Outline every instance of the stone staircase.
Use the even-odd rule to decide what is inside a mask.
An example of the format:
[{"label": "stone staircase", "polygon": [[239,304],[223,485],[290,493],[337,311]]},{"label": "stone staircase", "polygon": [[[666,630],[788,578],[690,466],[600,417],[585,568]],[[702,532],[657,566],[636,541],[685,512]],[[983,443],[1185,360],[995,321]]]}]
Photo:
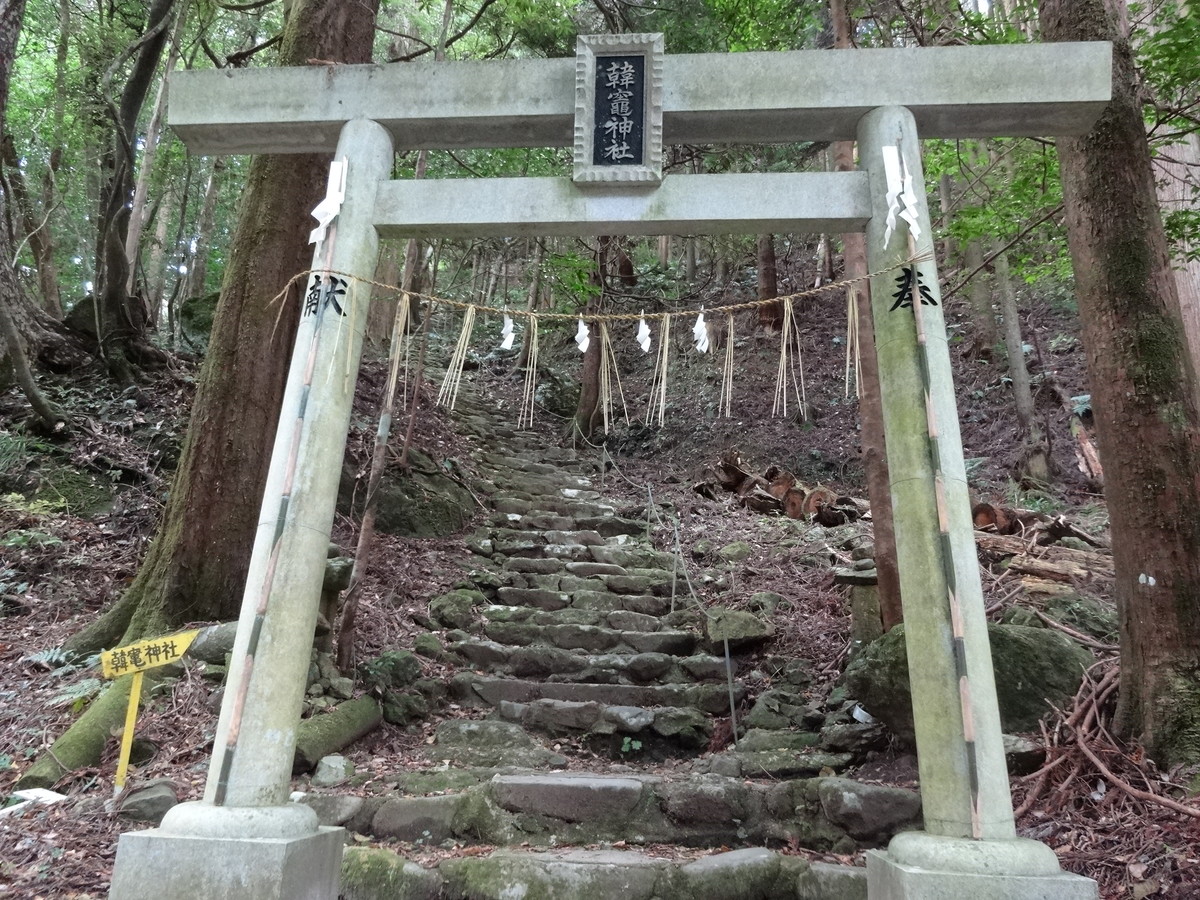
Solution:
[{"label": "stone staircase", "polygon": [[[459,669],[448,685],[452,703],[486,712],[486,718],[449,718],[439,725],[425,768],[392,776],[395,792],[368,798],[312,791],[306,798],[323,820],[378,841],[399,842],[411,853],[453,842],[471,849],[433,867],[417,865],[392,846],[347,849],[342,895],[350,900],[385,898],[556,898],[713,898],[865,898],[864,869],[815,863],[781,849],[807,848],[844,853],[885,842],[895,831],[920,822],[916,793],[835,777],[860,750],[883,739],[877,726],[855,723],[842,699],[815,701],[802,694],[803,679],[786,670],[755,698],[750,696],[701,604],[693,598],[675,556],[654,549],[648,539],[653,510],[618,508],[603,498],[598,457],[548,445],[483,405],[459,401],[459,425],[482,447],[475,461],[483,482],[472,485],[490,507],[486,520],[465,542],[473,557],[460,587],[429,602],[429,623],[438,633],[444,658]],[[744,711],[754,701],[735,746],[728,747],[731,703]],[[725,848],[701,858],[690,848]]]}]

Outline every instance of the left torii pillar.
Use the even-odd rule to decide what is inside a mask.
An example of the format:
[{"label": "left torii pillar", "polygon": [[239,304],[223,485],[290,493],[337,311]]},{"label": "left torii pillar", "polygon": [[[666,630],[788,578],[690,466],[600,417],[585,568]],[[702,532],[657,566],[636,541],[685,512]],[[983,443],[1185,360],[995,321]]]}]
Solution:
[{"label": "left torii pillar", "polygon": [[312,270],[354,276],[312,275],[306,291],[270,466],[203,800],[172,807],[159,828],[121,835],[109,897],[113,900],[135,900],[151,895],[256,900],[337,900],[344,830],[319,826],[312,808],[288,802],[296,739],[366,320],[370,290],[354,278],[371,279],[377,259],[378,239],[372,219],[377,185],[390,175],[394,147],[389,133],[376,122],[358,118],[342,127],[335,159],[347,161],[345,197],[335,220],[315,249]]}]

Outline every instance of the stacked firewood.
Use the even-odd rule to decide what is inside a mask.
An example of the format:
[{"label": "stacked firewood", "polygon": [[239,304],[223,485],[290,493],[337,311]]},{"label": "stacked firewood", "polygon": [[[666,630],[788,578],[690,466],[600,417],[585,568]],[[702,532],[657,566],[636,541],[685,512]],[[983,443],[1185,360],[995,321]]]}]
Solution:
[{"label": "stacked firewood", "polygon": [[711,499],[719,499],[723,493],[734,493],[742,506],[760,513],[781,513],[792,519],[812,519],[824,526],[831,527],[858,519],[868,511],[867,501],[837,494],[826,486],[810,486],[798,481],[793,474],[773,465],[760,474],[748,472],[738,450],[726,450],[716,463],[706,468],[704,479],[692,486],[696,492]]}]

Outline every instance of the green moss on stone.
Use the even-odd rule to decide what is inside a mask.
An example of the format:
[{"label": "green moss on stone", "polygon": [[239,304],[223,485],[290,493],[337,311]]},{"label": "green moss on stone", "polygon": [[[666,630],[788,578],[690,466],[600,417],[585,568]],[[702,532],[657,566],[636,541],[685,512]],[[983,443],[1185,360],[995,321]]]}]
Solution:
[{"label": "green moss on stone", "polygon": [[432,900],[441,894],[441,876],[435,871],[427,870],[389,850],[364,847],[350,847],[343,854],[340,895],[345,900]]}]

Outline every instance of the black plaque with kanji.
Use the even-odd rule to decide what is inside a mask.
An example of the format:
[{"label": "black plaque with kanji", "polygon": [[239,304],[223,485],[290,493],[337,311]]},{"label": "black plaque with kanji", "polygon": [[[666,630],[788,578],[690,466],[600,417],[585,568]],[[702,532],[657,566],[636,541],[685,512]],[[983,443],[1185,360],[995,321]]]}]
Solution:
[{"label": "black plaque with kanji", "polygon": [[593,135],[593,164],[600,166],[642,165],[644,158],[645,76],[645,57],[641,55],[596,55],[595,116]]}]

